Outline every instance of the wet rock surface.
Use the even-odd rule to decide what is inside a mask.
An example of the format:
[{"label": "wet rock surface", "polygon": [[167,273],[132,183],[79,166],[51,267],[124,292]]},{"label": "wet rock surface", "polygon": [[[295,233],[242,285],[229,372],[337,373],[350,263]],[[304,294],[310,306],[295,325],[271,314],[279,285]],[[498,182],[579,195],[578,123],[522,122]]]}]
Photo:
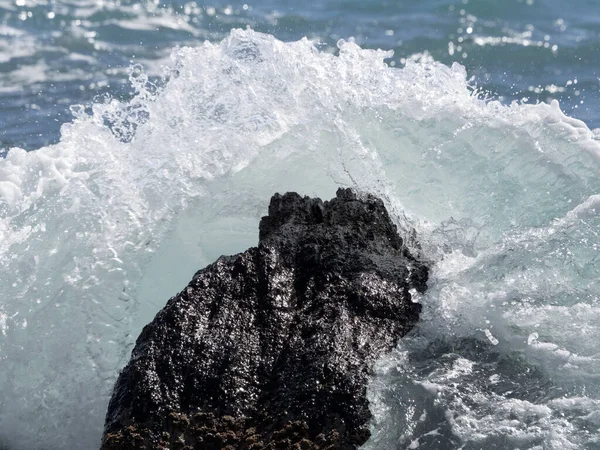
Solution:
[{"label": "wet rock surface", "polygon": [[357,197],[352,191],[340,189],[333,200],[324,202],[292,193],[272,196],[268,215],[261,220],[258,246],[237,255],[224,257],[196,273],[189,285],[169,301],[139,336],[130,361],[118,378],[108,410],[102,449],[223,449],[355,449],[369,438],[368,422],[371,417],[366,396],[367,383],[375,361],[393,348],[397,341],[415,325],[421,306],[411,301],[411,290],[425,291],[428,268],[407,251],[381,200],[373,196]]}]

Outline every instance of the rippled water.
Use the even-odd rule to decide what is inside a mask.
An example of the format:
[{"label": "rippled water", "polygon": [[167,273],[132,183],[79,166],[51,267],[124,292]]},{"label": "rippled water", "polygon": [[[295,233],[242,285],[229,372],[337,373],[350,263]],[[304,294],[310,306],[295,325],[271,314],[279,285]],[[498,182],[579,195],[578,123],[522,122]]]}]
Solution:
[{"label": "rippled water", "polygon": [[407,59],[429,57],[446,64],[458,61],[466,67],[473,85],[491,97],[506,103],[516,100],[532,103],[558,98],[565,112],[583,120],[592,128],[600,126],[595,113],[600,102],[597,68],[600,27],[600,9],[594,1],[577,1],[567,7],[564,1],[500,0],[453,1],[437,0],[401,2],[361,1],[324,1],[302,5],[297,2],[264,0],[257,3],[232,2],[223,4],[177,1],[100,1],[0,0],[0,148],[16,146],[32,149],[58,141],[60,125],[71,120],[69,105],[97,102],[106,96],[124,98],[131,94],[126,72],[132,63],[142,62],[151,74],[160,76],[173,46],[197,45],[205,40],[218,41],[228,34],[230,29],[250,27],[257,31],[270,33],[282,40],[296,40],[306,36],[319,42],[321,48],[334,52],[337,39],[353,37],[364,48],[392,49],[396,53],[386,63],[399,66]]},{"label": "rippled water", "polygon": [[432,1],[398,5],[370,2],[334,2],[303,6],[281,3],[202,5],[192,3],[0,1],[0,137],[4,154],[0,168],[0,444],[17,449],[97,448],[110,390],[142,326],[204,265],[257,243],[257,224],[273,192],[292,190],[329,199],[340,185],[380,194],[399,225],[417,230],[422,254],[434,265],[420,324],[379,367],[370,388],[373,436],[365,448],[600,449],[600,266],[598,258],[600,242],[600,146],[594,113],[598,107],[596,69],[599,7],[589,3],[478,1],[458,2]]}]

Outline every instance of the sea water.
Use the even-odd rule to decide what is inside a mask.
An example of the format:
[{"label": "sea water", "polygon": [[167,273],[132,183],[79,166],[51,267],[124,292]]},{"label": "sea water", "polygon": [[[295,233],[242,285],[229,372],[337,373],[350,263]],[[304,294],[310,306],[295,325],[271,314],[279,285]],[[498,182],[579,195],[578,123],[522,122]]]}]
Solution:
[{"label": "sea water", "polygon": [[600,134],[594,130],[599,102],[595,70],[600,24],[600,8],[581,2],[566,9],[562,2],[431,1],[397,5],[374,2],[326,2],[302,6],[280,1],[211,5],[192,2],[0,1],[0,148],[0,411],[0,445],[13,449],[97,449],[112,386],[142,327],[198,270],[222,254],[233,254],[257,243],[257,225],[273,193],[291,190],[327,199],[341,186],[379,195],[403,230],[416,229],[417,242],[406,232],[408,246],[433,264],[427,293],[417,299],[424,307],[420,325],[377,365],[368,393],[373,417],[367,449],[580,449],[600,448],[600,178]]}]

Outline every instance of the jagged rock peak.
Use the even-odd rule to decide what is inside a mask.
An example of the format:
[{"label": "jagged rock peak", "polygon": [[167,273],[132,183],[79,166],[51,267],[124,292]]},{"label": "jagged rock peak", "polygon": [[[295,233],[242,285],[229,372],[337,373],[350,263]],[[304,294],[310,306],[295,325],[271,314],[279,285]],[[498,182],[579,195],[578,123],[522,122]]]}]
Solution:
[{"label": "jagged rock peak", "polygon": [[372,241],[375,237],[375,233],[387,238],[392,246],[396,249],[402,247],[402,239],[398,236],[396,227],[392,222],[382,201],[373,195],[367,194],[360,199],[351,189],[338,189],[334,199],[324,202],[317,198],[302,197],[294,192],[289,192],[283,195],[275,194],[271,199],[268,211],[268,216],[262,217],[259,228],[259,238],[262,243],[282,227],[287,225],[300,226],[312,226],[321,224],[325,227],[339,226],[350,229],[361,234],[372,233],[368,240]]}]

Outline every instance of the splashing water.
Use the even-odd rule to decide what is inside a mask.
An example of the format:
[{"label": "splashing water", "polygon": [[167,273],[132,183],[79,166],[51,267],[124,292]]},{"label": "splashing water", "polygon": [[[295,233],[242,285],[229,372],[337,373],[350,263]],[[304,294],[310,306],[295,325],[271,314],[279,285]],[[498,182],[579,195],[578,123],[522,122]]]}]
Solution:
[{"label": "splashing water", "polygon": [[340,184],[380,195],[401,226],[416,228],[424,255],[435,263],[420,325],[380,367],[369,389],[373,414],[373,435],[365,448],[593,448],[599,445],[600,363],[595,344],[600,336],[598,240],[600,196],[600,144],[582,122],[564,116],[557,103],[507,106],[479,99],[468,84],[465,68],[428,61],[410,62],[400,70],[383,64],[389,52],[362,49],[352,42],[339,41],[339,56],[319,52],[309,40],[286,43],[250,30],[234,30],[222,43],[175,49],[163,81],[152,84],[139,65],[131,68],[131,82],[137,93],[131,101],[96,103],[91,110],[74,106],[75,121],[62,127],[60,143],[30,153],[14,147],[0,163],[0,390],[0,441],[13,448],[98,448],[109,393],[139,331],[194,272],[220,255],[239,252],[256,243],[258,222],[272,193],[292,190],[329,199]]}]

